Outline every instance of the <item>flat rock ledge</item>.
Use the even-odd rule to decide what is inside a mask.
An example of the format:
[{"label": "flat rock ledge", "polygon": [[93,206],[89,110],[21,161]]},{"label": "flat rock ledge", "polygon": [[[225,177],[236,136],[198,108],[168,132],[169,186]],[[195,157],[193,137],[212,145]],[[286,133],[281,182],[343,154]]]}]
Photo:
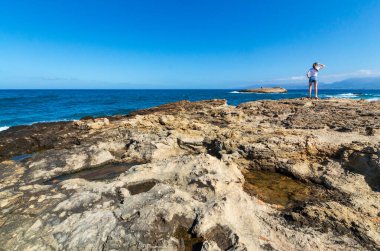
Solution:
[{"label": "flat rock ledge", "polygon": [[129,115],[104,118],[85,118],[80,121],[36,124],[31,126],[15,127],[0,133],[0,250],[244,250],[380,250],[380,102],[373,102],[336,99],[320,100],[293,99],[274,101],[259,101],[244,103],[236,107],[228,105],[224,99],[195,102],[183,101],[138,111]]},{"label": "flat rock ledge", "polygon": [[279,87],[266,88],[260,87],[262,88],[248,89],[241,90],[238,92],[249,93],[287,93],[287,89]]}]

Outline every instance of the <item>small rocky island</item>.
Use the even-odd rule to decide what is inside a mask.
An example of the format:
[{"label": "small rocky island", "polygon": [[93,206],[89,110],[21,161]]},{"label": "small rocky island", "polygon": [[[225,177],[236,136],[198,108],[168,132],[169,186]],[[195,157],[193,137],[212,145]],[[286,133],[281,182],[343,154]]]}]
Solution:
[{"label": "small rocky island", "polygon": [[262,88],[248,89],[241,90],[238,92],[251,93],[287,93],[287,89],[280,87],[270,87],[266,88],[260,87]]},{"label": "small rocky island", "polygon": [[235,106],[228,105],[224,99],[195,102],[182,101],[135,112],[129,115],[104,118],[88,118],[71,122],[47,123],[14,127],[0,133],[0,250],[274,250],[380,250],[380,102],[374,102],[334,99],[312,101],[304,99],[254,101]]}]

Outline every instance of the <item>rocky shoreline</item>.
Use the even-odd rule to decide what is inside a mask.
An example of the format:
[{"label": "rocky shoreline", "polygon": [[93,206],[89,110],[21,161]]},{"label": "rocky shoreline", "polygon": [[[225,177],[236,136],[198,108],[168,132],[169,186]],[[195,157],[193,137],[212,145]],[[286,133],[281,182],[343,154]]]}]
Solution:
[{"label": "rocky shoreline", "polygon": [[313,101],[304,99],[273,101],[268,100],[244,103],[236,107],[227,105],[226,100],[212,100],[196,102],[181,101],[135,112],[129,115],[104,118],[87,118],[72,122],[45,123],[11,128],[0,133],[0,250],[376,250],[380,249],[380,102],[374,102],[334,99]]}]

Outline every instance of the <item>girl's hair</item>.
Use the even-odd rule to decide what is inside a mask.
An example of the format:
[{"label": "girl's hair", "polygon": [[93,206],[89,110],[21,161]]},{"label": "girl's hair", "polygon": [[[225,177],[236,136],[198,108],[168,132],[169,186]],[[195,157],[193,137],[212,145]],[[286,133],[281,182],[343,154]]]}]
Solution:
[{"label": "girl's hair", "polygon": [[317,68],[315,68],[319,65],[318,64],[316,61],[315,63],[313,63],[312,67],[317,70]]}]

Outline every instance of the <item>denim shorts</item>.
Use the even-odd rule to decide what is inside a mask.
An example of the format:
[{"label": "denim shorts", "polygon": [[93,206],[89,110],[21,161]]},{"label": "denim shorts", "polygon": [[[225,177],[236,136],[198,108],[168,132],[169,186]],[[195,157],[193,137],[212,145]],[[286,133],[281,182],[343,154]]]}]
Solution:
[{"label": "denim shorts", "polygon": [[309,83],[315,82],[316,84],[317,80],[317,77],[315,76],[311,76],[309,79]]}]

